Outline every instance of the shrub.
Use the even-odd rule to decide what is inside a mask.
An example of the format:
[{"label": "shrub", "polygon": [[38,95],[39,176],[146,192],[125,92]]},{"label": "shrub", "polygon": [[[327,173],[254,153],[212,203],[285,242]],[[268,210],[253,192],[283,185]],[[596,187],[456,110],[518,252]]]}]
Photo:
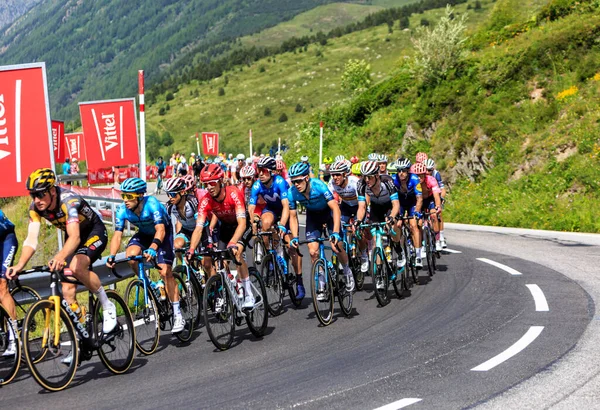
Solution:
[{"label": "shrub", "polygon": [[352,95],[355,95],[365,91],[371,84],[371,80],[370,65],[364,60],[356,60],[350,59],[345,65],[343,74],[341,78],[341,88]]},{"label": "shrub", "polygon": [[170,101],[174,99],[174,96],[172,92],[168,92],[166,95],[166,101]]},{"label": "shrub", "polygon": [[271,114],[271,109],[269,107],[265,107],[264,112],[264,116],[270,116]]},{"label": "shrub", "polygon": [[281,123],[289,121],[288,120],[288,118],[286,114],[284,113],[282,113],[279,118],[279,122]]},{"label": "shrub", "polygon": [[161,107],[159,110],[159,114],[160,116],[164,116],[166,113],[166,111],[164,107]]},{"label": "shrub", "polygon": [[295,108],[295,112],[299,113],[302,112],[303,112],[303,108],[302,105],[298,104],[297,104]]},{"label": "shrub", "polygon": [[224,88],[220,87],[218,90],[218,96],[222,96],[225,95],[225,91]]}]

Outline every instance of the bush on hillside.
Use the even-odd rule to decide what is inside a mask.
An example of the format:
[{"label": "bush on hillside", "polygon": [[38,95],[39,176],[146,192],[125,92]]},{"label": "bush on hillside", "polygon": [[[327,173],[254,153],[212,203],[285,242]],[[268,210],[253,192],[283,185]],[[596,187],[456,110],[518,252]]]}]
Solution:
[{"label": "bush on hillside", "polygon": [[170,101],[174,99],[174,94],[172,92],[168,92],[165,97],[166,101]]},{"label": "bush on hillside", "polygon": [[289,121],[288,120],[288,118],[286,114],[284,113],[282,113],[279,118],[279,122],[281,123]]},{"label": "bush on hillside", "polygon": [[271,109],[269,107],[265,107],[264,112],[264,116],[270,116],[271,114]]},{"label": "bush on hillside", "polygon": [[220,87],[218,90],[218,96],[223,96],[225,95],[225,91],[224,88]]},{"label": "bush on hillside", "polygon": [[356,60],[350,59],[345,65],[343,74],[341,78],[341,85],[342,89],[352,95],[356,95],[365,91],[371,84],[371,78],[370,65],[364,60]]}]

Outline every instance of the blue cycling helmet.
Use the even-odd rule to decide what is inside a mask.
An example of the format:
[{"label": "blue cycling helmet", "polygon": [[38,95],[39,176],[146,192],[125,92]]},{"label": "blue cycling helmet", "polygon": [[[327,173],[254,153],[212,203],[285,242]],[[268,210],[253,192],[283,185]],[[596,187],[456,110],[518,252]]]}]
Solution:
[{"label": "blue cycling helmet", "polygon": [[297,162],[290,167],[288,171],[288,175],[291,179],[292,178],[300,176],[305,176],[309,175],[310,171],[310,168],[308,164],[303,162]]},{"label": "blue cycling helmet", "polygon": [[120,189],[122,192],[129,193],[138,193],[142,194],[147,192],[147,183],[143,180],[139,178],[128,178],[121,184]]}]

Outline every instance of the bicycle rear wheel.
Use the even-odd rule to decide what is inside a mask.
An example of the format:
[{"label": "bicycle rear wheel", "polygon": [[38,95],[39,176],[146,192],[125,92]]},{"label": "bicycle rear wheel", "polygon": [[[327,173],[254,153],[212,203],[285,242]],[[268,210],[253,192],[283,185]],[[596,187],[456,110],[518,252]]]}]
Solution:
[{"label": "bicycle rear wheel", "polygon": [[317,317],[321,324],[325,326],[329,325],[331,322],[333,317],[334,305],[333,285],[331,281],[331,277],[327,274],[325,264],[322,259],[317,259],[314,263],[312,268],[310,280],[311,280],[311,290],[314,310]]},{"label": "bicycle rear wheel", "polygon": [[232,342],[235,329],[234,303],[228,290],[227,285],[223,283],[222,276],[218,274],[209,278],[205,287],[203,297],[203,310],[205,323],[209,337],[217,349],[221,350],[225,350],[229,348]]},{"label": "bicycle rear wheel", "polygon": [[266,295],[266,299],[269,313],[273,316],[277,316],[281,313],[283,306],[283,282],[278,265],[273,255],[269,253],[268,255],[264,257],[261,267],[260,275],[264,284]]},{"label": "bicycle rear wheel", "polygon": [[[37,383],[45,389],[52,391],[59,391],[67,387],[71,382],[75,375],[79,358],[78,340],[72,323],[64,310],[60,309],[57,320],[54,303],[49,300],[40,300],[31,306],[25,318],[22,337],[26,361],[33,376]],[[59,343],[54,342],[56,337]]]},{"label": "bicycle rear wheel", "polygon": [[[396,247],[392,244],[392,263],[391,261],[390,266],[394,273],[390,276],[394,291],[397,297],[400,298],[404,297],[403,291],[408,290],[406,282],[407,262],[406,262],[403,268],[397,268],[397,261],[401,256],[397,254]],[[403,243],[400,246],[404,255],[406,261],[406,251],[403,247]]]},{"label": "bicycle rear wheel", "polygon": [[190,282],[189,289],[186,283],[179,274],[173,274],[179,294],[180,311],[185,323],[184,330],[174,335],[182,342],[186,342],[190,340],[193,334],[195,319],[195,314],[198,302]]},{"label": "bicycle rear wheel", "polygon": [[266,290],[262,279],[255,268],[249,266],[249,277],[253,294],[255,299],[255,304],[253,308],[249,310],[245,308],[244,312],[246,315],[246,321],[249,328],[253,335],[260,338],[264,335],[268,322],[268,310],[265,305],[266,297]]},{"label": "bicycle rear wheel", "polygon": [[[7,384],[15,377],[18,371],[21,360],[21,344],[19,338],[18,330],[12,328],[9,316],[5,309],[0,304],[0,386]],[[5,356],[5,354],[9,348],[11,337],[14,343],[14,353]]]},{"label": "bicycle rear wheel", "polygon": [[115,305],[117,313],[117,325],[114,330],[107,334],[103,334],[103,312],[101,303],[96,303],[93,318],[97,336],[103,342],[98,350],[99,357],[108,370],[115,374],[121,374],[127,371],[130,367],[133,361],[135,349],[135,329],[130,311],[122,297],[112,290],[107,290],[106,293],[108,299]]},{"label": "bicycle rear wheel", "polygon": [[353,241],[352,245],[354,246],[354,255],[348,255],[349,259],[349,265],[352,271],[354,277],[355,285],[356,290],[359,291],[363,289],[364,283],[364,274],[361,269],[361,259],[359,254],[358,245],[356,242],[354,235],[353,237]]},{"label": "bicycle rear wheel", "polygon": [[[185,302],[189,307],[194,319],[193,320],[191,332],[199,325],[202,309],[202,295],[201,286],[198,282],[196,277],[193,272],[189,272],[191,268],[186,269],[183,265],[179,265],[172,269],[175,276],[175,274],[180,276],[189,297]],[[183,331],[186,332],[187,328]]]},{"label": "bicycle rear wheel", "polygon": [[389,284],[389,280],[385,258],[383,251],[380,247],[376,247],[373,251],[372,257],[371,270],[375,295],[379,303],[382,307],[389,303],[388,290]]},{"label": "bicycle rear wheel", "polygon": [[428,273],[430,277],[434,275],[434,262],[435,254],[434,256],[435,249],[435,245],[432,246],[432,233],[429,227],[425,227],[423,231],[424,231],[424,235],[426,252],[426,256],[428,268]]},{"label": "bicycle rear wheel", "polygon": [[337,296],[340,307],[343,314],[348,318],[351,314],[352,310],[353,296],[353,292],[346,291],[346,285],[344,280],[342,279],[344,276],[343,272],[338,272],[337,279]]},{"label": "bicycle rear wheel", "polygon": [[148,287],[147,292],[147,299],[144,289],[144,282],[140,279],[134,279],[128,285],[125,292],[125,299],[128,307],[131,313],[135,330],[135,343],[138,350],[145,355],[149,355],[155,352],[157,348],[160,334],[157,301],[152,289]]}]

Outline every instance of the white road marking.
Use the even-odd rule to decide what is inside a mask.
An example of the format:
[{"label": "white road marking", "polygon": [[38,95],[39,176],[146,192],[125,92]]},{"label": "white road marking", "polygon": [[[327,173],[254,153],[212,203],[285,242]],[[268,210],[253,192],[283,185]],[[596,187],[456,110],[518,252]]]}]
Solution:
[{"label": "white road marking", "polygon": [[385,405],[374,410],[395,410],[403,408],[423,400],[419,398],[405,398],[395,402]]},{"label": "white road marking", "polygon": [[535,301],[536,311],[549,311],[549,307],[547,301],[543,292],[538,285],[534,284],[527,284],[526,286],[528,287]]},{"label": "white road marking", "polygon": [[462,252],[460,251],[447,248],[443,249],[442,248],[442,253],[445,252],[453,254],[461,254]]},{"label": "white road marking", "polygon": [[[140,326],[144,324],[145,324],[145,319],[138,319],[133,322],[135,328],[136,327]],[[155,316],[153,315],[152,314],[149,318],[149,321],[153,321],[155,320]]]},{"label": "white road marking", "polygon": [[480,365],[470,370],[473,371],[487,371],[493,368],[514,356],[523,350],[539,336],[544,328],[543,326],[531,326],[525,335],[514,344],[503,352]]},{"label": "white road marking", "polygon": [[477,258],[477,260],[484,262],[497,267],[511,274],[516,276],[518,275],[522,275],[521,272],[502,264],[488,259],[486,258]]}]

